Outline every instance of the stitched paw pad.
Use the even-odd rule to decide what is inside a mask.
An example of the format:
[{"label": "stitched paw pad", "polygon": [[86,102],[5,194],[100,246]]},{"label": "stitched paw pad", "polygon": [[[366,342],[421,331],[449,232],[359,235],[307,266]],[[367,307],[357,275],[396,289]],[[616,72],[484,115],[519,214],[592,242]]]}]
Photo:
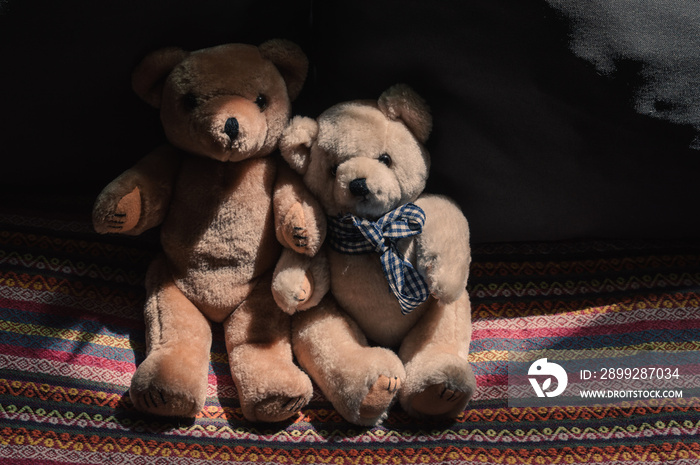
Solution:
[{"label": "stitched paw pad", "polygon": [[137,226],[139,220],[141,215],[141,198],[140,191],[137,187],[117,201],[115,205],[109,208],[107,212],[100,217],[95,218],[95,227],[98,232],[103,233],[124,233],[130,231]]},{"label": "stitched paw pad", "polygon": [[200,408],[192,397],[185,394],[180,395],[153,387],[149,389],[136,391],[132,388],[129,393],[133,404],[140,411],[162,416],[173,417],[193,417],[199,412]]},{"label": "stitched paw pad", "polygon": [[314,244],[310,232],[308,231],[307,224],[302,205],[297,202],[291,208],[284,218],[284,222],[282,232],[285,240],[290,247],[298,253],[309,254],[314,248]]},{"label": "stitched paw pad", "polygon": [[466,403],[472,394],[471,390],[465,391],[455,390],[444,383],[440,383],[429,386],[423,391],[415,395],[411,402],[412,408],[421,414],[433,416],[437,416],[446,414],[454,409],[458,405]]},{"label": "stitched paw pad", "polygon": [[372,418],[377,417],[387,410],[393,400],[395,395],[401,386],[401,380],[397,377],[389,377],[381,375],[371,387],[368,393],[361,403],[359,412],[361,418]]},{"label": "stitched paw pad", "polygon": [[281,396],[273,396],[265,399],[257,404],[254,409],[258,421],[265,422],[276,422],[285,420],[296,414],[309,402],[310,398],[304,395],[295,397]]}]

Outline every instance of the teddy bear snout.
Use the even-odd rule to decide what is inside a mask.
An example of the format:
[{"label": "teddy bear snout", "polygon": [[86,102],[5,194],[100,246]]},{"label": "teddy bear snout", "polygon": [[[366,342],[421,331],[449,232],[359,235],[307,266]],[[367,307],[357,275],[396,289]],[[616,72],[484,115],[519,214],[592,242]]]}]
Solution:
[{"label": "teddy bear snout", "polygon": [[203,122],[204,130],[210,134],[212,145],[220,154],[219,159],[231,161],[238,161],[245,158],[252,153],[257,153],[264,144],[267,132],[267,123],[265,117],[253,103],[240,97],[221,97],[212,100],[207,109],[207,117]]},{"label": "teddy bear snout", "polygon": [[395,207],[401,199],[401,190],[398,180],[391,170],[374,158],[358,155],[341,162],[335,170],[336,176],[332,179],[332,196],[331,205],[336,207],[344,213],[349,213],[368,218],[375,218]]},{"label": "teddy bear snout", "polygon": [[350,192],[355,196],[360,197],[364,197],[370,193],[367,183],[367,178],[358,178],[351,181],[349,185]]}]

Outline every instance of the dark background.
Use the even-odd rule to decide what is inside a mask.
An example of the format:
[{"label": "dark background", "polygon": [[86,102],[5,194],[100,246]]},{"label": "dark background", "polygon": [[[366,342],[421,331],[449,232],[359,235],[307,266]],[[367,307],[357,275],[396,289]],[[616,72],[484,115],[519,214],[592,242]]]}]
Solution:
[{"label": "dark background", "polygon": [[309,56],[312,65],[305,89],[294,106],[295,113],[313,117],[332,104],[348,99],[375,98],[396,81],[411,84],[433,108],[434,131],[428,143],[434,161],[428,190],[449,195],[459,202],[471,224],[474,242],[598,238],[687,237],[700,235],[700,217],[697,206],[700,195],[700,151],[689,148],[696,134],[693,128],[636,113],[632,101],[643,81],[638,61],[621,60],[614,75],[601,75],[593,65],[574,55],[570,50],[571,21],[542,1],[511,0],[389,1],[148,1],[92,2],[86,1],[0,0],[0,154],[2,158],[0,203],[59,196],[76,199],[75,209],[82,212],[106,184],[163,140],[157,112],[138,99],[130,89],[130,71],[149,50],[172,45],[195,49],[228,42],[258,43],[279,36],[299,43]]}]

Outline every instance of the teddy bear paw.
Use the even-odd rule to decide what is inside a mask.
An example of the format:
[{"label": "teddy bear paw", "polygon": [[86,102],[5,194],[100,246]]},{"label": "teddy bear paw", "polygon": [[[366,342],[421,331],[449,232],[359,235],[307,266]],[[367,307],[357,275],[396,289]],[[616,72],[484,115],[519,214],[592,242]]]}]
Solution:
[{"label": "teddy bear paw", "polygon": [[94,220],[95,229],[100,233],[125,233],[130,231],[136,227],[141,215],[141,197],[139,188],[135,187],[133,190],[118,200],[114,206],[97,210],[100,212],[95,215]]},{"label": "teddy bear paw", "polygon": [[313,292],[313,278],[311,274],[306,272],[303,280],[293,294],[292,297],[299,307],[302,307],[305,303],[309,301]]},{"label": "teddy bear paw", "polygon": [[473,394],[473,390],[468,387],[459,390],[444,383],[429,385],[425,390],[415,395],[411,401],[411,407],[419,414],[430,416],[438,416],[445,415],[455,410],[458,406],[466,404]]},{"label": "teddy bear paw", "polygon": [[314,292],[314,281],[312,273],[307,270],[297,269],[292,268],[281,272],[275,276],[272,285],[272,290],[273,296],[278,306],[285,312],[289,314],[293,314],[297,311],[307,309]]},{"label": "teddy bear paw", "polygon": [[447,304],[456,301],[466,290],[466,280],[465,273],[459,272],[445,265],[443,260],[434,257],[426,261],[424,267],[430,293],[433,297],[442,302]]},{"label": "teddy bear paw", "polygon": [[296,202],[285,216],[282,231],[283,236],[288,245],[295,251],[302,254],[312,255],[314,251],[318,249],[318,245],[308,229],[302,203]]},{"label": "teddy bear paw", "polygon": [[401,386],[401,380],[397,377],[389,377],[381,375],[371,387],[369,391],[362,401],[360,405],[359,413],[361,418],[375,418],[380,416],[388,409]]}]

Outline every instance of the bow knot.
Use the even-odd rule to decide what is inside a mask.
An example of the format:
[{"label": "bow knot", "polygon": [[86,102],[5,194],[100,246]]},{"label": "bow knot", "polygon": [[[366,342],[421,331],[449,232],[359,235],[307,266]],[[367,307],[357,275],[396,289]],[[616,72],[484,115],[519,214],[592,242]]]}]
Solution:
[{"label": "bow knot", "polygon": [[421,234],[425,220],[425,213],[421,208],[411,202],[383,215],[375,222],[349,214],[341,217],[329,217],[328,228],[329,243],[332,249],[345,254],[379,253],[383,271],[391,289],[398,300],[403,314],[407,314],[427,299],[429,295],[427,283],[410,262],[402,257],[397,248],[398,239]]}]

